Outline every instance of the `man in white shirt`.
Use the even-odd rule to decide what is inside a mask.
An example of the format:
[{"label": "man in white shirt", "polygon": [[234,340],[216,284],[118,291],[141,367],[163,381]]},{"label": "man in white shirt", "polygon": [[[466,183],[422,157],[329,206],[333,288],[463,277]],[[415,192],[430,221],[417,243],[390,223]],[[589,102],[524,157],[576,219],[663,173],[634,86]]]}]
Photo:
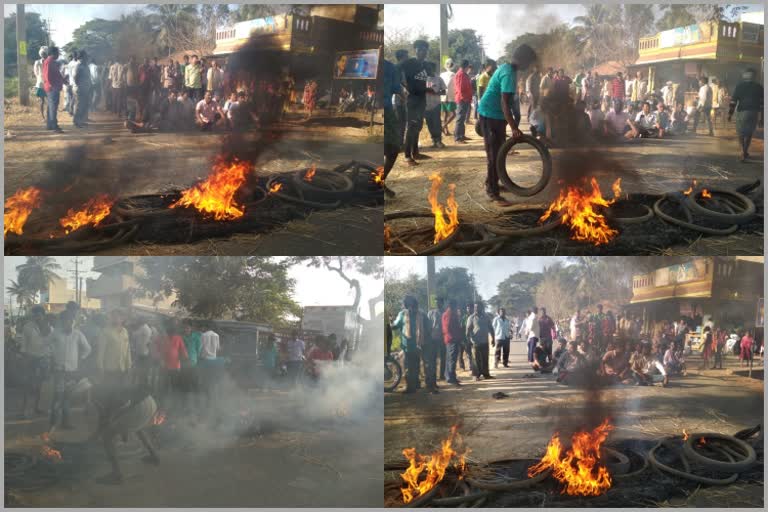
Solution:
[{"label": "man in white shirt", "polygon": [[112,90],[112,112],[117,115],[122,115],[125,110],[125,106],[126,98],[125,94],[126,90],[125,75],[125,69],[124,65],[116,61],[111,66],[109,72],[109,80]]},{"label": "man in white shirt", "polygon": [[96,112],[97,107],[101,100],[102,89],[101,74],[101,66],[97,65],[95,61],[91,59],[91,61],[88,65],[92,82],[91,94],[92,94],[91,110]]},{"label": "man in white shirt", "polygon": [[131,345],[135,356],[135,365],[137,372],[137,384],[144,385],[149,383],[149,377],[151,366],[151,353],[150,349],[153,338],[153,334],[152,330],[146,322],[140,320],[134,323],[130,336]]},{"label": "man in white shirt", "polygon": [[604,133],[603,124],[605,120],[605,116],[602,110],[601,111],[599,100],[595,100],[593,103],[592,108],[588,111],[588,115],[590,120],[590,124],[593,132],[597,135],[601,135]]},{"label": "man in white shirt", "polygon": [[34,414],[44,414],[39,405],[42,386],[47,377],[47,361],[51,349],[48,337],[50,328],[46,319],[44,309],[39,305],[33,307],[30,312],[31,319],[24,324],[21,335],[20,352],[24,357],[25,369],[25,384],[23,394],[22,413],[23,417],[27,418],[27,404],[30,394],[34,401]]},{"label": "man in white shirt", "polygon": [[534,356],[534,350],[540,337],[540,328],[538,318],[538,308],[534,306],[530,314],[525,321],[525,330],[527,339],[528,355],[528,362],[533,364]]},{"label": "man in white shirt", "polygon": [[447,59],[445,63],[445,70],[440,76],[445,85],[445,94],[441,96],[441,109],[444,114],[442,130],[445,135],[450,135],[448,128],[449,124],[455,119],[457,106],[455,100],[455,88],[454,79],[455,75],[453,59]]},{"label": "man in white shirt", "polygon": [[69,388],[75,382],[78,369],[81,361],[88,357],[91,351],[91,347],[83,334],[78,330],[74,328],[74,314],[70,311],[66,311],[59,316],[59,324],[53,331],[50,336],[53,355],[54,383],[54,392],[51,406],[50,425],[49,431],[53,430],[61,418],[63,429],[71,429],[69,410]]},{"label": "man in white shirt", "polygon": [[217,358],[217,354],[220,349],[220,339],[218,334],[209,328],[209,329],[202,333],[201,338],[201,350],[199,359],[212,360]]},{"label": "man in white shirt", "polygon": [[44,62],[48,55],[48,46],[42,46],[39,51],[40,58],[34,62],[33,69],[34,75],[36,79],[35,90],[35,94],[40,100],[40,112],[44,121],[46,121],[46,100],[47,96],[44,87],[44,83],[42,69],[43,62]]},{"label": "man in white shirt", "polygon": [[662,98],[665,105],[671,108],[674,108],[674,87],[672,81],[667,81],[665,85],[661,90]]},{"label": "man in white shirt", "polygon": [[580,341],[580,337],[581,325],[583,323],[583,319],[581,318],[580,309],[577,309],[570,321],[570,336],[571,341]]},{"label": "man in white shirt", "polygon": [[698,103],[694,118],[693,133],[696,134],[700,118],[703,116],[707,123],[709,131],[709,136],[714,136],[712,121],[711,117],[712,103],[713,96],[711,87],[708,84],[708,79],[705,77],[700,77],[700,87],[698,95]]},{"label": "man in white shirt", "polygon": [[224,116],[218,103],[213,98],[213,94],[209,91],[205,93],[204,99],[199,101],[195,109],[195,120],[197,125],[201,131],[209,131],[222,122]]},{"label": "man in white shirt", "polygon": [[303,367],[305,343],[299,336],[299,332],[294,330],[287,342],[287,359],[286,363],[289,381],[294,385],[298,384],[300,374]]},{"label": "man in white shirt", "polygon": [[650,111],[650,103],[643,101],[642,110],[636,114],[635,119],[628,121],[631,128],[631,138],[647,138],[656,135],[655,120]]},{"label": "man in white shirt", "polygon": [[495,368],[498,368],[500,360],[507,369],[509,360],[510,338],[511,329],[510,321],[506,316],[504,308],[499,308],[498,312],[492,323],[494,331],[494,337],[496,342],[495,359]]},{"label": "man in white shirt", "polygon": [[631,138],[631,135],[627,137],[631,130],[629,123],[628,125],[629,116],[623,109],[623,105],[620,100],[616,100],[615,107],[608,112],[605,117],[604,128],[605,137],[622,137]]}]

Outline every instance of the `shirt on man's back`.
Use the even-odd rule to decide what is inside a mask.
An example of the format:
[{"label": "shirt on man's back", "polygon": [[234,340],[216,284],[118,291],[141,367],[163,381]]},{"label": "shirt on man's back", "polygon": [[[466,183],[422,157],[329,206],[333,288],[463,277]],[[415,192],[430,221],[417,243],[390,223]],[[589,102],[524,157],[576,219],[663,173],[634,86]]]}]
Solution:
[{"label": "shirt on man's back", "polygon": [[51,342],[53,354],[54,368],[69,372],[77,371],[80,361],[88,357],[91,351],[91,347],[83,334],[79,330],[73,329],[70,333],[66,333],[58,328],[51,333]]},{"label": "shirt on man's back", "polygon": [[517,79],[517,74],[516,69],[509,64],[505,63],[498,67],[491,78],[478,106],[478,112],[481,116],[492,119],[501,120],[505,119],[501,106],[502,94],[508,94],[513,95],[516,93]]},{"label": "shirt on man's back", "polygon": [[748,110],[761,111],[763,110],[764,97],[763,86],[757,82],[753,81],[744,81],[737,85],[731,98],[731,104],[737,104],[736,110],[740,112]]},{"label": "shirt on man's back", "polygon": [[211,330],[209,330],[201,334],[201,344],[200,359],[215,359],[220,348],[220,342],[219,335]]}]

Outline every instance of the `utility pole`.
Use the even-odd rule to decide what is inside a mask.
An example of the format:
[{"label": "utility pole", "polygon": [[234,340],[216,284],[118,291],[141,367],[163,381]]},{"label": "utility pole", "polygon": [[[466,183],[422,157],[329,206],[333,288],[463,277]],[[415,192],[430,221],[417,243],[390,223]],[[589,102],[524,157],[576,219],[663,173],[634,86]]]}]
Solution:
[{"label": "utility pole", "polygon": [[75,256],[73,260],[74,266],[74,270],[71,271],[74,273],[75,289],[75,301],[79,305],[81,305],[82,289],[82,279],[80,276],[80,269],[79,271],[80,263],[80,258]]},{"label": "utility pole", "polygon": [[427,302],[426,309],[429,310],[433,307],[433,303],[436,307],[436,296],[435,298],[436,290],[435,265],[435,261],[434,256],[427,256]]},{"label": "utility pole", "polygon": [[17,67],[19,94],[19,102],[21,106],[29,106],[29,88],[27,72],[27,48],[25,18],[25,4],[17,4],[16,19]]},{"label": "utility pole", "polygon": [[444,69],[445,62],[449,57],[448,30],[448,23],[450,6],[447,4],[439,4],[440,12],[440,70]]}]

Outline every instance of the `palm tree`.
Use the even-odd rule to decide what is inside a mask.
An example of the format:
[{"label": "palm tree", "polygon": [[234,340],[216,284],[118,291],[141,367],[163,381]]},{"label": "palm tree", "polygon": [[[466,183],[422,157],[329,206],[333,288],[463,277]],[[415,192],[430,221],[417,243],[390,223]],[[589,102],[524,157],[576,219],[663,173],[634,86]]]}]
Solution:
[{"label": "palm tree", "polygon": [[21,314],[21,311],[25,311],[28,306],[34,303],[36,292],[30,289],[20,278],[18,281],[11,280],[9,285],[6,289],[10,296],[15,298]]},{"label": "palm tree", "polygon": [[581,51],[591,56],[593,66],[597,64],[599,60],[603,60],[609,56],[618,22],[616,12],[607,6],[599,4],[590,4],[585,15],[576,17],[572,20],[579,26],[575,28],[580,43]]},{"label": "palm tree", "polygon": [[169,56],[173,49],[179,50],[181,48],[175,48],[175,42],[179,35],[189,35],[195,30],[200,21],[198,15],[197,6],[192,4],[150,4],[146,7],[151,13],[150,18],[156,29],[158,39],[168,51]]},{"label": "palm tree", "polygon": [[26,263],[19,268],[18,282],[23,284],[36,295],[47,290],[50,282],[59,277],[55,271],[62,269],[53,257],[45,256],[27,257]]}]

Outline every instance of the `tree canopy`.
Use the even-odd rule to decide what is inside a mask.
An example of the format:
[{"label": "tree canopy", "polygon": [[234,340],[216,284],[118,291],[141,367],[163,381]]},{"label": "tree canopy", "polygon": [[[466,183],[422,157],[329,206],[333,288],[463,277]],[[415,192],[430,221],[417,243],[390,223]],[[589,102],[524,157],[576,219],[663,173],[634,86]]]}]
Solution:
[{"label": "tree canopy", "polygon": [[285,326],[291,323],[291,317],[298,317],[301,308],[292,298],[296,282],[287,275],[292,262],[268,257],[173,256],[169,257],[145,257],[140,260],[145,275],[138,277],[139,287],[138,292],[154,298],[168,297],[175,293],[176,301],[174,305],[182,307],[193,315],[208,319],[229,317],[240,320],[265,322],[275,326]]},{"label": "tree canopy", "polygon": [[[42,19],[40,13],[30,12],[25,12],[25,17],[27,48],[27,57],[31,62],[39,58],[39,47],[48,45],[50,34],[46,21]],[[4,22],[4,58],[5,76],[13,76],[17,70],[16,15],[15,13],[5,17]]]},{"label": "tree canopy", "polygon": [[[449,44],[449,54],[456,64],[466,58],[478,70],[483,62],[482,37],[475,29],[451,29],[448,34]],[[434,63],[439,66],[440,58],[440,45],[439,38],[426,36],[422,34],[415,36],[413,32],[408,30],[396,31],[385,32],[386,42],[383,55],[390,61],[395,61],[395,51],[402,49],[407,50],[412,57],[414,53],[413,44],[415,40],[422,39],[429,42],[429,50],[426,60]]]}]

